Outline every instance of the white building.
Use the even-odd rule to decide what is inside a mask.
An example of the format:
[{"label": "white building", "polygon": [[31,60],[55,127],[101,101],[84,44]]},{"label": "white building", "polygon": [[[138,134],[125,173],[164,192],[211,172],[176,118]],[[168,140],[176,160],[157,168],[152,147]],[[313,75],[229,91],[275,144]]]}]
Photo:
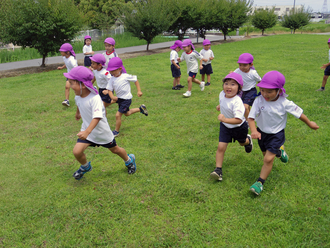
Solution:
[{"label": "white building", "polygon": [[[253,6],[252,9],[251,14],[253,14],[255,10],[268,9],[266,10],[274,8],[274,13],[277,14],[279,19],[284,15],[287,14],[289,14],[290,11],[294,9],[294,6],[292,5],[283,5],[279,6],[275,5],[276,6]],[[296,10],[300,10],[303,9],[303,5],[296,5],[295,7]]]}]

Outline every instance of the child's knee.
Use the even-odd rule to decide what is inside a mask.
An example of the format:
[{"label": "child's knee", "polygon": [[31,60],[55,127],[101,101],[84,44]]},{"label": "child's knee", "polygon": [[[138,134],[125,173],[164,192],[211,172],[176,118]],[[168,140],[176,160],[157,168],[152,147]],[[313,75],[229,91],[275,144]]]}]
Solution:
[{"label": "child's knee", "polygon": [[76,157],[80,157],[83,153],[83,151],[79,148],[75,146],[73,149],[73,155]]}]

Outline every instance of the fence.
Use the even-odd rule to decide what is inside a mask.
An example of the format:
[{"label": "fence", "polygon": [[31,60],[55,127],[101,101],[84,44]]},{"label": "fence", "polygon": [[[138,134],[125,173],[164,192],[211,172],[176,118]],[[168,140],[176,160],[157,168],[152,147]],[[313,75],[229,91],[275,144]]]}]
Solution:
[{"label": "fence", "polygon": [[102,30],[96,29],[80,31],[78,35],[74,38],[74,41],[83,40],[85,39],[83,38],[87,35],[91,36],[92,40],[98,40],[105,36],[110,36],[124,33],[124,26],[122,25],[118,26],[118,27],[106,30]]}]

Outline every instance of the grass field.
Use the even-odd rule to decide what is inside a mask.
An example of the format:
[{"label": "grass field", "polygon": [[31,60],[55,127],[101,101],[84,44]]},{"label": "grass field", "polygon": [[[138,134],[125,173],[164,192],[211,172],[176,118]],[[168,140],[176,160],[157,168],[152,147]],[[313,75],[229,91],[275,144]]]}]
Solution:
[{"label": "grass field", "polygon": [[[86,152],[88,160],[92,160],[93,170],[80,181],[73,180],[72,174],[79,166],[72,153],[81,123],[74,120],[76,107],[65,108],[61,105],[64,95],[65,80],[61,71],[57,71],[0,79],[0,107],[0,190],[0,247],[330,247],[330,215],[329,154],[330,132],[328,127],[330,119],[329,89],[323,92],[314,91],[321,86],[323,71],[319,68],[328,61],[327,36],[295,34],[271,36],[211,46],[215,55],[211,85],[202,93],[197,85],[193,85],[192,98],[182,98],[183,91],[173,91],[170,70],[169,53],[140,57],[124,60],[124,65],[129,73],[137,75],[144,95],[139,99],[136,94],[136,87],[132,84],[133,99],[132,108],[145,103],[149,111],[148,117],[139,113],[123,119],[120,135],[116,139],[119,146],[136,155],[138,171],[133,175],[128,175],[122,160],[103,148],[89,148]],[[208,178],[215,165],[215,155],[218,143],[219,124],[217,117],[218,96],[222,86],[221,80],[229,71],[237,68],[237,60],[240,54],[246,52],[252,53],[255,59],[255,66],[260,76],[271,70],[278,70],[285,75],[288,98],[303,108],[306,115],[321,127],[316,131],[310,129],[301,121],[289,115],[286,131],[286,150],[290,158],[286,165],[276,160],[261,196],[257,197],[248,190],[258,177],[262,164],[262,155],[255,140],[253,153],[247,155],[237,143],[228,145],[223,167],[224,182],[214,182]],[[117,106],[109,106],[108,113],[109,126],[114,127]],[[186,85],[186,65],[182,64],[182,83]],[[70,99],[74,104],[74,96],[71,90]]]}]

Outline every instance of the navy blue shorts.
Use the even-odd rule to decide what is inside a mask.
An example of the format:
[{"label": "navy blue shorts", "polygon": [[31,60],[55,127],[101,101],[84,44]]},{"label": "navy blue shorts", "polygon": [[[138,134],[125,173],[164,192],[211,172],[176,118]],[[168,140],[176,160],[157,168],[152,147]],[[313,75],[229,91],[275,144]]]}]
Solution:
[{"label": "navy blue shorts", "polygon": [[[181,76],[181,70],[177,68],[174,64],[171,64],[171,67],[172,77],[176,78]],[[176,64],[179,66],[179,63]]]},{"label": "navy blue shorts", "polygon": [[103,94],[103,90],[108,90],[105,88],[99,88],[99,94],[103,102],[110,103],[111,103],[111,99],[109,95],[110,94]]},{"label": "navy blue shorts", "polygon": [[247,105],[252,106],[253,103],[257,95],[257,90],[255,87],[247,91],[243,91],[242,97],[241,97],[244,104],[249,104]]},{"label": "navy blue shorts", "polygon": [[107,144],[97,144],[86,139],[87,140],[82,140],[78,138],[77,141],[77,143],[81,143],[90,144],[91,147],[97,147],[101,146],[107,148],[111,148],[116,146],[117,145],[115,139],[115,138],[112,140],[113,141]]},{"label": "navy blue shorts", "polygon": [[91,66],[91,62],[90,57],[92,56],[85,56],[84,59],[84,66],[89,66],[87,67]]},{"label": "navy blue shorts", "polygon": [[194,73],[189,71],[189,74],[188,72],[189,77],[196,78],[197,73]]},{"label": "navy blue shorts", "polygon": [[285,140],[285,133],[284,129],[281,131],[275,134],[268,134],[263,132],[258,128],[257,127],[258,132],[262,133],[261,134],[261,140],[258,139],[258,143],[260,148],[262,152],[266,152],[266,150],[267,150],[275,154],[277,154],[278,151],[280,147],[284,144]]},{"label": "navy blue shorts", "polygon": [[126,113],[129,111],[129,108],[131,104],[132,100],[130,99],[124,99],[118,98],[117,102],[119,107],[118,112],[125,114]]},{"label": "navy blue shorts", "polygon": [[329,76],[330,74],[330,64],[329,67],[328,65],[324,71],[324,75]]},{"label": "navy blue shorts", "polygon": [[205,64],[207,65],[202,65],[203,67],[204,68],[200,70],[200,74],[204,75],[203,74],[209,75],[214,73],[213,72],[211,64]]},{"label": "navy blue shorts", "polygon": [[220,142],[228,143],[235,142],[236,139],[239,143],[245,143],[246,141],[247,136],[248,132],[248,125],[246,121],[240,126],[235,128],[229,128],[225,126],[222,122],[220,122],[220,126],[219,141]]}]

